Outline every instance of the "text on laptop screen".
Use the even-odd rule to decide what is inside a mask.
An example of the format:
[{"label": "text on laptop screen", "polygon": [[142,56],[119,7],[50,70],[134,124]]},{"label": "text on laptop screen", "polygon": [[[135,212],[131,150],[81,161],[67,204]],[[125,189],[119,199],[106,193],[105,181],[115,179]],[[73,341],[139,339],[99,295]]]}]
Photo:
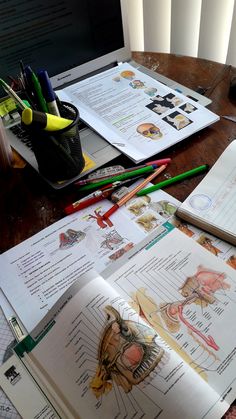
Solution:
[{"label": "text on laptop screen", "polygon": [[8,75],[15,77],[20,72],[19,61],[23,60],[24,64],[30,64],[34,70],[46,69],[51,77],[57,75],[110,53],[124,47],[124,38],[123,33],[120,0],[49,0],[45,1],[35,0],[0,0],[1,9],[0,18],[0,77],[9,82]]}]

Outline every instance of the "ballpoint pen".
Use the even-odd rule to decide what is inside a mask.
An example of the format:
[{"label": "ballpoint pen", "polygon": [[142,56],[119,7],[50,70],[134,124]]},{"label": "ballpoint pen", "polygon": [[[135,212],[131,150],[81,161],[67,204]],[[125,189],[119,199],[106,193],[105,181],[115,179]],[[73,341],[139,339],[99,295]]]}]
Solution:
[{"label": "ballpoint pen", "polygon": [[8,95],[12,98],[22,111],[23,110],[27,108],[27,107],[23,101],[21,99],[14,91],[4,80],[0,79],[0,84]]},{"label": "ballpoint pen", "polygon": [[142,182],[133,189],[123,197],[107,211],[103,214],[103,218],[106,219],[110,217],[114,212],[127,202],[135,195],[136,195],[138,191],[144,187],[159,174],[165,169],[167,165],[163,165],[158,168],[149,176]]},{"label": "ballpoint pen", "polygon": [[143,189],[138,192],[137,191],[137,196],[142,196],[152,192],[160,189],[166,186],[170,185],[179,181],[195,175],[208,170],[209,166],[206,164],[190,170],[186,172],[180,174],[172,178],[165,180],[145,189]]},{"label": "ballpoint pen", "polygon": [[42,89],[38,79],[36,75],[33,71],[30,66],[26,66],[24,70],[25,70],[25,74],[27,81],[28,84],[33,93],[39,111],[48,112],[48,110],[46,102],[43,96]]},{"label": "ballpoint pen", "polygon": [[109,188],[104,191],[100,190],[95,192],[89,197],[86,199],[79,200],[71,204],[64,208],[64,212],[68,215],[90,206],[97,202],[98,202],[106,198],[111,194],[114,189],[114,187],[110,187],[112,188]]},{"label": "ballpoint pen", "polygon": [[[121,170],[120,171],[115,173],[114,176],[118,176],[118,175],[136,170],[143,168],[147,166],[154,165],[154,164],[159,166],[164,164],[168,164],[171,160],[171,158],[164,158],[166,159],[161,159],[145,163],[142,165]],[[93,177],[84,180],[80,180],[74,183],[74,185],[79,186],[85,185],[85,184],[98,182],[102,180],[108,179],[112,179],[113,174],[109,176],[103,176],[96,178],[97,177],[91,178]]]},{"label": "ballpoint pen", "polygon": [[60,115],[56,100],[56,96],[51,84],[50,78],[49,77],[47,71],[43,70],[42,70],[37,73],[44,97],[46,101],[48,109],[48,112],[54,115],[60,116]]},{"label": "ballpoint pen", "polygon": [[85,191],[93,189],[99,188],[104,185],[115,181],[123,180],[148,173],[151,172],[157,168],[157,165],[151,165],[140,169],[134,170],[130,172],[124,173],[120,175],[112,177],[113,178],[106,179],[96,183],[92,183],[85,185],[80,188],[79,187],[79,191]]}]

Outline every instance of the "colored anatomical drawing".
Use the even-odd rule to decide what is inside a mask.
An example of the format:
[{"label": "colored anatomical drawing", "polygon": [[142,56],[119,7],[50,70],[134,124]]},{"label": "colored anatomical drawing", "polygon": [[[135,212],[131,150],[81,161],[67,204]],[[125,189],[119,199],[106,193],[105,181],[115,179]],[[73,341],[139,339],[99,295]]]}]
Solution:
[{"label": "colored anatomical drawing", "polygon": [[180,300],[172,302],[163,302],[157,305],[146,294],[144,289],[143,289],[135,293],[134,300],[139,307],[139,312],[154,326],[154,321],[158,324],[162,323],[169,332],[173,334],[179,332],[183,324],[186,326],[191,335],[197,335],[203,343],[217,351],[219,348],[213,337],[204,334],[193,325],[189,321],[184,315],[184,308],[189,305],[194,304],[199,305],[203,308],[213,304],[217,302],[215,294],[218,290],[225,290],[231,287],[225,280],[225,274],[210,269],[200,265],[197,269],[196,273],[192,276],[187,278],[179,290],[182,297]]},{"label": "colored anatomical drawing", "polygon": [[98,351],[98,364],[96,373],[90,384],[91,389],[97,398],[109,392],[112,388],[113,382],[122,387],[125,393],[131,392],[133,386],[137,385],[147,378],[154,369],[159,368],[167,362],[167,355],[164,349],[159,346],[155,341],[156,335],[152,328],[136,322],[122,319],[118,311],[111,306],[106,306],[105,310],[107,314],[107,318],[108,322],[102,334]]}]

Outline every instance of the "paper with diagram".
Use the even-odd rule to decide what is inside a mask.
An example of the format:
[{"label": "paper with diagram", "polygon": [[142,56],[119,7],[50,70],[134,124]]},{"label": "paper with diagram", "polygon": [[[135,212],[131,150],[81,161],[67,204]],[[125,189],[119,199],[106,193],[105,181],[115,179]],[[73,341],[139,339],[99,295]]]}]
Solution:
[{"label": "paper with diagram", "polygon": [[167,419],[171,417],[196,419],[203,418],[220,418],[228,407],[228,403],[224,400],[178,355],[144,319],[102,278],[91,272],[84,275],[79,282],[73,284],[31,334],[31,339],[19,344],[16,351],[22,361],[31,371],[34,377],[44,388],[48,398],[53,401],[53,405],[58,415],[69,419],[94,417],[103,418],[160,418]]},{"label": "paper with diagram", "polygon": [[215,114],[189,97],[183,95],[134,68],[128,62],[120,65],[67,87],[57,92],[61,100],[65,100],[75,104],[78,108],[82,119],[109,142],[134,161],[139,162],[152,156],[188,137],[205,127],[217,121],[219,117]]}]

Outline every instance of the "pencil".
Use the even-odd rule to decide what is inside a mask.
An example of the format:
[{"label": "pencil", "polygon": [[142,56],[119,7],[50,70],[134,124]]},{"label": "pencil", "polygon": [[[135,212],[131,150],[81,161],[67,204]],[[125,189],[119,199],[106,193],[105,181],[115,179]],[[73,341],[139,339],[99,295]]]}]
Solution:
[{"label": "pencil", "polygon": [[143,188],[153,179],[165,169],[167,165],[163,165],[158,168],[149,176],[142,182],[133,189],[122,198],[106,212],[103,216],[104,219],[106,219],[110,217],[114,212],[127,202],[139,191]]},{"label": "pencil", "polygon": [[172,178],[165,180],[145,189],[140,190],[137,194],[137,196],[142,196],[148,194],[152,192],[160,189],[166,186],[170,185],[179,181],[195,175],[208,170],[209,166],[206,164],[190,170],[186,172],[180,174]]}]

